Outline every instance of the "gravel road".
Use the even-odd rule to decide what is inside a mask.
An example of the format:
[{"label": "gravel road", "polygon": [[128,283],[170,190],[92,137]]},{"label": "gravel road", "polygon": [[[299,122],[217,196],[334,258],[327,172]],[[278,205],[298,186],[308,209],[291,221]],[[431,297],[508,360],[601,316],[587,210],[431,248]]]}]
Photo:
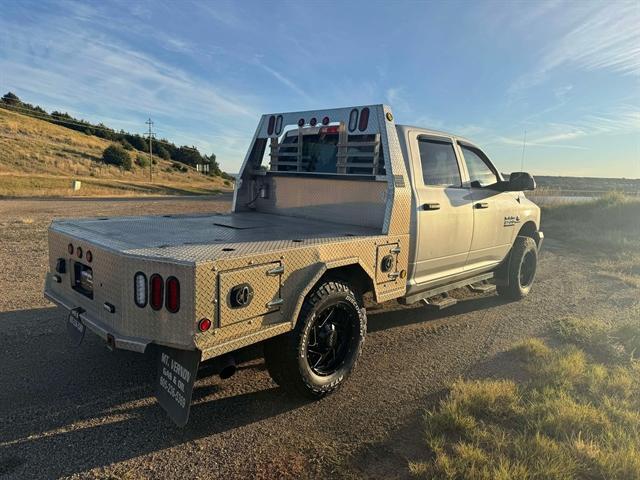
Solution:
[{"label": "gravel road", "polygon": [[183,430],[175,427],[157,404],[152,393],[153,366],[141,355],[123,352],[111,353],[91,334],[77,350],[66,345],[65,312],[41,298],[47,255],[46,228],[53,217],[151,214],[229,210],[229,197],[110,200],[0,200],[0,340],[0,478],[329,478],[408,478],[407,462],[422,456],[420,413],[454,378],[484,375],[509,367],[502,353],[516,340],[543,332],[551,320],[569,314],[589,315],[600,312],[612,315],[638,301],[638,292],[613,278],[598,275],[590,262],[549,238],[543,252],[537,283],[529,297],[519,303],[505,303],[494,295],[467,295],[456,305],[437,314],[419,306],[403,307],[393,302],[369,310],[369,329],[362,358],[353,376],[340,392],[316,403],[288,398],[270,379],[260,358],[242,367],[232,379],[223,381],[214,376],[197,380],[190,422]]}]

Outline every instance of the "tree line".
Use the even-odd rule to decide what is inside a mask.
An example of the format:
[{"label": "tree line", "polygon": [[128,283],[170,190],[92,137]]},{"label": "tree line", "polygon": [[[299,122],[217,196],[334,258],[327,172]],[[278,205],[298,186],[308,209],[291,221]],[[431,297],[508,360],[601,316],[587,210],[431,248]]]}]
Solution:
[{"label": "tree line", "polygon": [[[38,105],[34,105],[24,102],[12,92],[8,92],[0,100],[0,107],[15,111],[22,114],[33,116],[38,118],[63,127],[118,143],[126,150],[131,150],[135,149],[144,152],[149,152],[148,139],[138,134],[132,134],[123,130],[117,131],[101,123],[93,124],[84,120],[75,118],[65,112],[53,111],[49,113]],[[153,154],[165,160],[172,160],[193,167],[199,164],[209,164],[209,174],[219,176],[228,179],[234,178],[221,170],[214,153],[210,155],[201,154],[196,147],[183,145],[179,146],[165,139],[154,139],[152,146]]]}]

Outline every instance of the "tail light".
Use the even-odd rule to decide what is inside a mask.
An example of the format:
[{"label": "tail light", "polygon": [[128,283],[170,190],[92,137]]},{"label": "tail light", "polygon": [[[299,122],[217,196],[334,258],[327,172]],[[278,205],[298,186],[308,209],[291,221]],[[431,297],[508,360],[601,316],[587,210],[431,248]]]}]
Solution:
[{"label": "tail light", "polygon": [[141,308],[145,307],[147,305],[148,297],[148,290],[147,279],[146,275],[142,272],[137,272],[134,277],[134,300],[137,306]]},{"label": "tail light", "polygon": [[363,132],[367,129],[368,125],[369,115],[369,109],[370,108],[366,107],[361,110],[360,114],[360,118],[358,126],[359,131]]},{"label": "tail light", "polygon": [[282,125],[283,119],[282,115],[278,115],[276,118],[275,129],[275,133],[279,136],[282,130]]},{"label": "tail light", "polygon": [[166,307],[168,311],[172,313],[176,313],[179,309],[180,305],[180,286],[179,282],[177,278],[172,276],[167,279],[166,284]]},{"label": "tail light", "polygon": [[153,310],[159,310],[163,307],[164,293],[164,283],[162,277],[158,274],[153,274],[150,279],[150,304]]}]

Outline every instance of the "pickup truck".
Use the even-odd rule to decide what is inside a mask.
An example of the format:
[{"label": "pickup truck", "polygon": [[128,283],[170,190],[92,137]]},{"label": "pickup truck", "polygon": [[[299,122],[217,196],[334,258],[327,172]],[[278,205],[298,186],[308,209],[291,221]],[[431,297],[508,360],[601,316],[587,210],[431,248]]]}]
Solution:
[{"label": "pickup truck", "polygon": [[214,364],[222,378],[233,374],[238,351],[261,342],[269,374],[281,387],[317,399],[335,391],[350,375],[360,355],[368,326],[363,298],[366,293],[377,303],[396,299],[404,304],[422,301],[438,309],[456,302],[446,292],[466,286],[497,289],[497,294],[513,300],[527,296],[532,286],[543,235],[540,229],[540,209],[522,193],[535,188],[535,180],[527,173],[515,172],[506,180],[481,149],[463,137],[418,127],[396,125],[391,109],[383,104],[323,110],[262,115],[236,181],[231,213],[54,220],[48,230],[50,265],[44,296],[69,311],[67,328],[75,344],[81,341],[87,328],[104,339],[109,348],[155,353],[158,365],[155,396],[179,426],[187,422],[193,384],[200,366]]}]

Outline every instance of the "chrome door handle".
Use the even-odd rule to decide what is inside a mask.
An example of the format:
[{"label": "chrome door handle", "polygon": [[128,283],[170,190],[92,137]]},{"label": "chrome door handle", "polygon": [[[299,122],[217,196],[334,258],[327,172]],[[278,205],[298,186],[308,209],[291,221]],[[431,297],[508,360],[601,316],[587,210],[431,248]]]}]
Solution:
[{"label": "chrome door handle", "polygon": [[422,209],[428,211],[439,210],[440,208],[440,204],[438,203],[425,203],[424,205],[423,203]]},{"label": "chrome door handle", "polygon": [[474,205],[476,209],[485,209],[489,208],[489,203],[487,202],[479,202]]}]

